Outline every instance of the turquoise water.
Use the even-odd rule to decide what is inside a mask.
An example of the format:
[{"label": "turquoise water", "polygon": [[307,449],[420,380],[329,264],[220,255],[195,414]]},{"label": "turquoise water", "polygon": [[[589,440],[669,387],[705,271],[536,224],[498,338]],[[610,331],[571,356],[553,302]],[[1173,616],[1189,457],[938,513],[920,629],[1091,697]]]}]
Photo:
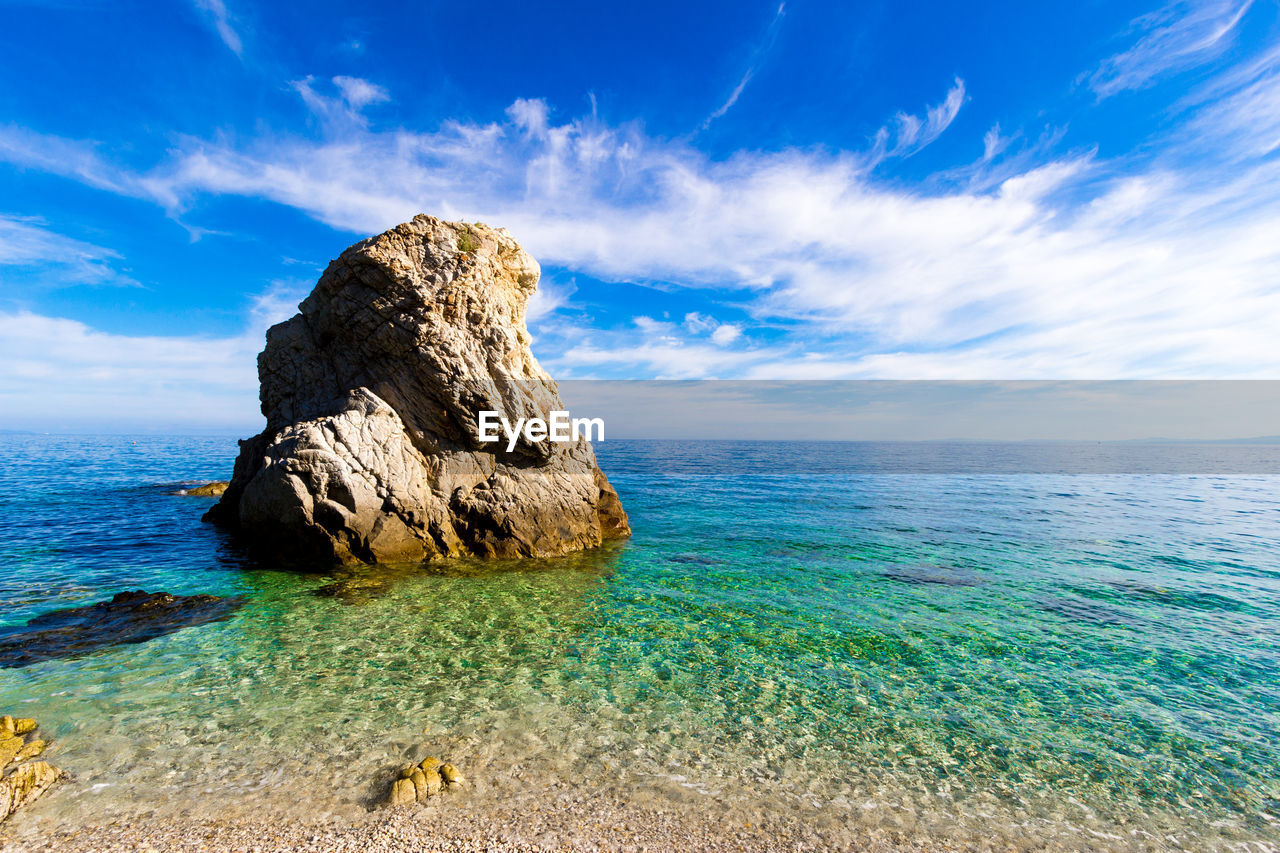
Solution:
[{"label": "turquoise water", "polygon": [[[1275,475],[792,473],[787,445],[753,446],[749,472],[730,465],[668,466],[655,462],[689,447],[608,441],[598,451],[630,514],[635,535],[626,545],[558,560],[290,574],[246,562],[219,532],[198,521],[208,501],[169,494],[179,482],[226,477],[236,446],[228,438],[0,437],[0,625],[16,625],[43,611],[101,600],[124,588],[245,595],[247,602],[230,620],[87,656],[0,671],[0,710],[37,717],[58,740],[56,760],[77,778],[20,819],[29,827],[143,813],[361,814],[403,757],[430,751],[455,761],[474,779],[476,803],[535,796],[547,780],[695,809],[710,803],[748,815],[789,815],[864,836],[888,833],[994,846],[1223,849],[1280,841],[1280,481]],[[744,458],[740,446],[698,445],[698,457],[724,462]]]}]

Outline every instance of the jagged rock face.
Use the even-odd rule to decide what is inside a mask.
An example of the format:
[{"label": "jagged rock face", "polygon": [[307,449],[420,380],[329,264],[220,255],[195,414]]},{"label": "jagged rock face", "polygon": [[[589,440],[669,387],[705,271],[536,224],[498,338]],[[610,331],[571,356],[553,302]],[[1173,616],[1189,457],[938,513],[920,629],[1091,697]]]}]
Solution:
[{"label": "jagged rock face", "polygon": [[592,547],[630,533],[618,496],[598,467],[590,442],[519,441],[514,448],[478,441],[477,417],[482,410],[503,412],[510,422],[563,409],[555,384],[532,357],[524,312],[539,279],[539,266],[505,230],[420,217],[352,246],[330,264],[296,316],[271,328],[258,362],[266,430],[243,442],[230,486],[208,517],[238,529],[262,552],[297,562],[370,562],[460,556],[548,556]]}]

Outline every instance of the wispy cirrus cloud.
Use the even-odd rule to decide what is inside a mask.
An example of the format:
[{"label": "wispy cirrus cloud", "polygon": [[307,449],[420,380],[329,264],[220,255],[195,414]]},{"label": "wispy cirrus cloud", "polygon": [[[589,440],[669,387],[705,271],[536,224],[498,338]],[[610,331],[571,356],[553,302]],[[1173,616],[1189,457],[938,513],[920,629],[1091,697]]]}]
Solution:
[{"label": "wispy cirrus cloud", "polygon": [[298,93],[312,113],[328,125],[331,131],[340,130],[347,126],[366,127],[368,122],[362,111],[369,105],[390,101],[390,96],[384,88],[361,78],[340,75],[332,78],[332,87],[337,94],[326,95],[316,89],[314,77],[309,76],[290,84]]},{"label": "wispy cirrus cloud", "polygon": [[707,116],[700,127],[704,130],[708,129],[714,121],[724,116],[735,105],[756,72],[760,64],[776,42],[777,36],[785,14],[785,3],[780,3],[762,41],[753,51],[748,65],[743,75],[724,102]]},{"label": "wispy cirrus cloud", "polygon": [[1188,126],[1192,140],[1185,144],[1193,149],[1198,142],[1205,139],[1216,140],[1224,152],[1240,161],[1265,157],[1280,148],[1280,45],[1253,60],[1232,69],[1192,92],[1179,106],[1193,116]]},{"label": "wispy cirrus cloud", "polygon": [[40,281],[48,285],[59,286],[82,284],[137,285],[137,281],[116,267],[122,256],[113,250],[69,237],[53,230],[40,218],[0,214],[0,280],[4,278],[3,267],[18,267],[33,270]]},{"label": "wispy cirrus cloud", "polygon": [[1228,48],[1241,22],[1255,0],[1177,0],[1161,9],[1135,19],[1132,29],[1143,34],[1131,47],[1104,60],[1098,68],[1083,79],[1101,100],[1123,91],[1145,88],[1163,75],[1183,70],[1214,59]]},{"label": "wispy cirrus cloud", "polygon": [[241,37],[233,25],[232,18],[227,8],[225,0],[194,0],[195,7],[202,12],[225,45],[238,57],[243,56],[243,45]]},{"label": "wispy cirrus cloud", "polygon": [[956,78],[943,101],[929,108],[923,117],[903,112],[898,113],[892,126],[882,127],[877,133],[871,157],[876,162],[887,157],[907,157],[919,151],[938,139],[956,118],[965,100],[965,86],[963,80]]}]

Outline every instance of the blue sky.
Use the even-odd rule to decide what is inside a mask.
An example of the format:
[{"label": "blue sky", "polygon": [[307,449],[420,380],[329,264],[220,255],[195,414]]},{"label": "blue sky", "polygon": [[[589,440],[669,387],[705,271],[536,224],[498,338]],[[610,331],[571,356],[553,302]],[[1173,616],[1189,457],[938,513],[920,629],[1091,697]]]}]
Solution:
[{"label": "blue sky", "polygon": [[63,429],[137,424],[252,428],[257,423],[255,361],[266,326],[289,315],[328,261],[355,240],[423,212],[505,226],[543,263],[544,278],[529,317],[537,356],[557,378],[1277,378],[1280,358],[1280,16],[1276,0],[1158,3],[524,3],[306,6],[203,0],[185,3],[1,2],[0,110],[0,428]]}]

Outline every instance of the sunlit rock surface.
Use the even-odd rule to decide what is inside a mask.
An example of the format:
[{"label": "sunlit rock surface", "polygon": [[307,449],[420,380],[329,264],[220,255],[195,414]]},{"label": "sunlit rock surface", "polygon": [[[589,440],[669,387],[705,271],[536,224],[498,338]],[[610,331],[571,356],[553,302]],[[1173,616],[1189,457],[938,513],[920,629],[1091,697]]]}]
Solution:
[{"label": "sunlit rock surface", "polygon": [[505,230],[420,217],[352,246],[330,264],[296,316],[271,328],[258,362],[266,430],[242,443],[231,484],[208,517],[238,530],[252,547],[275,558],[303,562],[371,562],[459,556],[548,556],[589,548],[630,534],[626,515],[585,438],[570,442],[517,440],[516,446],[478,441],[477,413],[497,410],[512,422],[564,409],[553,380],[541,369],[530,351],[524,311],[539,279],[539,266]]}]

